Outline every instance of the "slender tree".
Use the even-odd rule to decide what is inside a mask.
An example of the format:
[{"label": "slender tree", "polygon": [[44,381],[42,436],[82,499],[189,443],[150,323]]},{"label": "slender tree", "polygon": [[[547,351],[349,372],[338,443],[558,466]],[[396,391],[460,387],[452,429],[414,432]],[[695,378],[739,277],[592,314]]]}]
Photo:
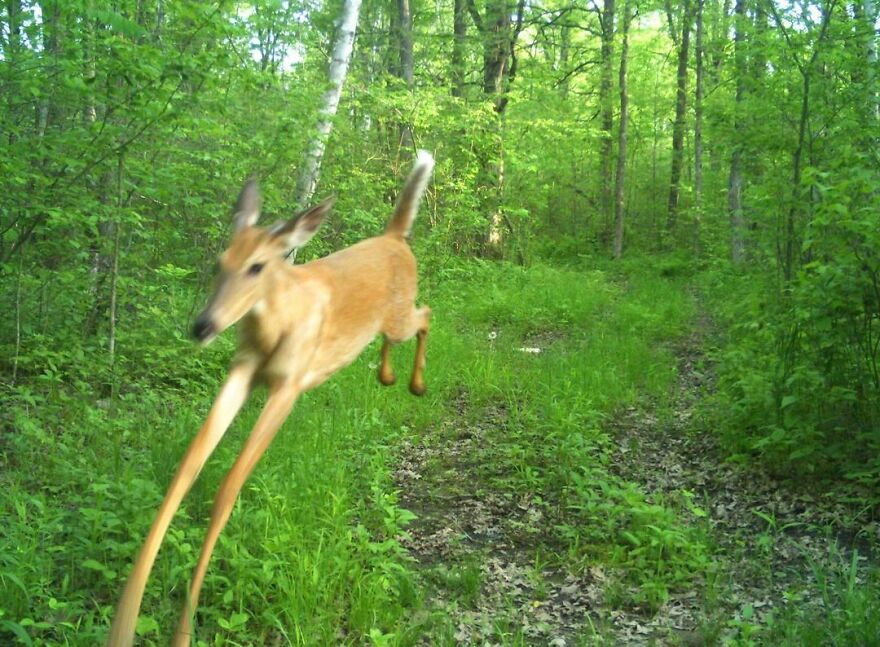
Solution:
[{"label": "slender tree", "polygon": [[623,249],[625,204],[624,200],[627,145],[628,107],[629,100],[627,84],[629,43],[628,35],[631,18],[631,11],[630,0],[624,0],[621,33],[622,40],[619,71],[619,108],[618,149],[615,185],[615,218],[613,248],[613,255],[615,259],[621,258]]},{"label": "slender tree", "polygon": [[864,49],[864,59],[866,64],[865,77],[866,98],[870,107],[867,113],[874,121],[880,121],[880,89],[877,84],[877,76],[878,48],[876,34],[876,26],[879,13],[877,0],[861,0],[861,3],[855,3],[858,13],[857,27],[859,34],[859,39]]},{"label": "slender tree", "polygon": [[704,68],[703,64],[704,46],[704,8],[705,0],[697,0],[695,44],[695,64],[696,68],[694,106],[695,115],[694,132],[694,246],[695,252],[699,253],[703,210],[703,96]]},{"label": "slender tree", "polygon": [[[687,108],[687,96],[688,62],[690,43],[690,35],[693,19],[693,7],[692,0],[684,0],[682,7],[682,13],[678,43],[678,59],[676,81],[676,91],[675,118],[673,126],[671,171],[667,218],[667,229],[671,232],[675,232],[679,210],[681,173],[683,168],[685,124]],[[671,33],[676,33],[672,11],[667,4],[667,12]]]},{"label": "slender tree", "polygon": [[833,0],[822,6],[822,20],[818,35],[812,46],[812,51],[806,61],[802,60],[800,52],[802,48],[794,43],[791,35],[775,6],[771,2],[770,7],[776,26],[788,46],[789,56],[800,74],[802,82],[797,142],[792,154],[791,202],[785,220],[783,236],[783,253],[782,258],[783,276],[787,284],[791,281],[797,260],[796,255],[798,229],[804,201],[802,184],[803,160],[811,135],[808,131],[811,118],[811,85],[818,66],[817,62],[821,52],[835,8],[836,0]]},{"label": "slender tree", "polygon": [[453,42],[451,63],[452,81],[452,87],[451,92],[454,97],[464,97],[465,73],[464,53],[467,34],[467,0],[454,0],[453,32]]},{"label": "slender tree", "polygon": [[413,35],[413,20],[409,0],[396,0],[396,17],[395,21],[396,31],[396,44],[398,64],[395,74],[404,82],[408,89],[412,88],[414,80]]},{"label": "slender tree", "polygon": [[332,129],[332,120],[336,113],[352,53],[361,4],[361,0],[344,0],[339,25],[334,43],[329,71],[330,88],[324,94],[319,112],[317,132],[308,146],[305,160],[298,178],[295,198],[295,202],[301,209],[310,200],[316,188],[320,172],[320,168],[327,140]]},{"label": "slender tree", "polygon": [[744,31],[746,16],[746,0],[736,0],[734,30],[734,65],[735,87],[733,117],[733,147],[728,178],[727,204],[730,222],[731,260],[736,266],[744,261],[745,243],[745,227],[742,196],[743,185],[742,166],[743,136],[743,123],[742,108],[745,89],[746,60]]},{"label": "slender tree", "polygon": [[613,141],[613,76],[614,64],[613,53],[615,6],[615,0],[605,0],[599,15],[601,43],[601,70],[599,96],[601,118],[600,165],[600,206],[604,232],[607,232],[607,224],[610,220],[613,208],[612,203],[613,179],[612,175]]},{"label": "slender tree", "polygon": [[[400,77],[404,82],[408,91],[412,91],[414,80],[414,70],[412,24],[412,17],[409,0],[397,0],[399,31],[398,41]],[[403,156],[408,159],[413,149],[413,138],[412,129],[404,117],[400,125],[400,149],[404,152]]]},{"label": "slender tree", "polygon": [[504,0],[491,0],[485,8],[484,15],[480,14],[472,0],[467,0],[468,11],[483,40],[483,94],[492,101],[497,115],[495,136],[497,141],[497,148],[494,161],[486,160],[484,164],[484,173],[493,183],[494,202],[492,206],[487,238],[488,250],[494,253],[501,246],[505,219],[502,209],[505,175],[504,126],[505,112],[509,98],[508,91],[517,74],[518,64],[516,45],[523,27],[525,0],[518,0],[515,14],[512,21],[509,4]]}]

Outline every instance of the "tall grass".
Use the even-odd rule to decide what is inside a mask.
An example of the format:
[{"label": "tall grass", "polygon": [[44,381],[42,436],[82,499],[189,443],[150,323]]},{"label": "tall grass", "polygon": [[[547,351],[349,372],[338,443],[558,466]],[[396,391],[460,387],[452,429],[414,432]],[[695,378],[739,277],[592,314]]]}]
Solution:
[{"label": "tall grass", "polygon": [[[428,396],[412,399],[402,384],[383,390],[375,380],[376,345],[350,367],[301,400],[247,485],[217,548],[206,580],[197,627],[200,641],[221,644],[411,644],[424,629],[418,619],[424,585],[398,540],[412,514],[401,508],[389,473],[401,438],[422,437],[441,420],[471,415],[487,404],[503,402],[511,416],[485,457],[495,464],[483,475],[492,487],[534,492],[563,507],[557,539],[568,543],[573,560],[604,560],[649,573],[655,592],[646,594],[655,604],[670,586],[682,585],[677,560],[697,560],[691,537],[663,506],[648,505],[636,491],[610,477],[604,466],[608,442],[601,423],[617,409],[648,395],[661,399],[675,375],[674,362],[661,343],[684,329],[692,308],[683,289],[649,271],[624,279],[597,268],[560,269],[467,262],[451,264],[424,281],[424,300],[435,312],[428,348]],[[100,400],[62,387],[37,408],[20,399],[14,411],[14,432],[2,439],[5,465],[0,513],[6,524],[0,538],[0,636],[26,644],[95,645],[102,640],[124,579],[186,445],[205,415],[220,376],[211,374],[191,394],[178,389],[123,390],[117,401]],[[206,467],[171,527],[146,591],[139,629],[144,644],[163,644],[172,629],[200,546],[214,491],[259,412],[260,395],[242,413]],[[402,378],[411,368],[413,348],[408,344],[394,350],[395,369]],[[208,354],[203,364],[214,367],[219,358]],[[461,394],[467,394],[468,412],[460,409]],[[538,354],[521,351],[523,347],[541,348]]]}]

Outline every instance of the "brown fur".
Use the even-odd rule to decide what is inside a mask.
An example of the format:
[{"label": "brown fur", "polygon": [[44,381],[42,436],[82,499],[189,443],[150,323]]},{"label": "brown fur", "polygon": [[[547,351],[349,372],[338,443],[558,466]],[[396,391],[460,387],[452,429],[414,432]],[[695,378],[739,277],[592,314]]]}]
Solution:
[{"label": "brown fur", "polygon": [[288,247],[303,245],[314,233],[330,206],[329,201],[308,210],[287,223],[267,230],[254,227],[261,204],[255,181],[245,184],[236,206],[236,230],[229,247],[220,257],[220,270],[214,294],[196,323],[195,333],[204,344],[240,319],[239,344],[229,375],[206,420],[188,448],[127,581],[107,643],[111,647],[131,646],[145,585],[167,528],[187,491],[257,382],[266,383],[270,393],[266,404],[242,450],[216,493],[209,526],[189,592],[189,604],[182,615],[172,644],[181,647],[190,644],[191,622],[211,554],[242,486],[302,392],[318,386],[338,370],[352,362],[378,333],[385,335],[378,378],[385,385],[396,381],[389,362],[389,345],[417,337],[418,341],[410,391],[420,396],[425,390],[423,377],[425,346],[431,311],[426,307],[416,308],[416,261],[404,238],[408,234],[434,163],[429,154],[421,152],[385,233],[303,266],[289,266],[281,257]]}]

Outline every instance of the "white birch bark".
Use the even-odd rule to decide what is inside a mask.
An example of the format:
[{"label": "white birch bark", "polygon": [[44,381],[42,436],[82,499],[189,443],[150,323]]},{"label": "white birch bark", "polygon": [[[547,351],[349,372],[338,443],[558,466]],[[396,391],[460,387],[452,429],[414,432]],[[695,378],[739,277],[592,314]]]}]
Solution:
[{"label": "white birch bark", "polygon": [[322,160],[326,143],[332,129],[332,120],[336,113],[352,53],[361,4],[361,0],[343,0],[342,12],[332,54],[329,70],[330,87],[324,95],[319,113],[319,120],[316,134],[309,144],[305,160],[298,179],[296,193],[297,208],[304,208],[313,195],[317,185]]}]

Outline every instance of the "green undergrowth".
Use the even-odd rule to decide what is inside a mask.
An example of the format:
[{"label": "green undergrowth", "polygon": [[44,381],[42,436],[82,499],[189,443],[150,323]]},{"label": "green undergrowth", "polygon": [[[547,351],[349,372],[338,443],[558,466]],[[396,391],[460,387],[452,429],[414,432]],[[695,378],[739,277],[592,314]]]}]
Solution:
[{"label": "green undergrowth", "polygon": [[754,459],[779,476],[799,479],[808,474],[813,481],[851,487],[870,506],[880,505],[880,374],[878,370],[878,305],[876,281],[864,285],[868,272],[853,268],[851,272],[833,271],[818,260],[806,266],[786,285],[781,279],[748,269],[738,269],[721,262],[698,278],[701,292],[717,323],[715,359],[719,377],[718,394],[711,404],[722,441],[734,459],[744,462]]},{"label": "green undergrowth", "polygon": [[735,647],[771,646],[777,647],[876,646],[880,632],[880,569],[866,562],[868,558],[857,550],[850,552],[841,550],[835,545],[830,545],[828,555],[819,560],[807,558],[804,585],[792,587],[784,593],[783,604],[760,608],[749,602],[745,603],[715,631],[716,635],[724,636],[723,643]]},{"label": "green undergrowth", "polygon": [[[428,352],[428,395],[413,399],[405,389],[414,349],[411,342],[393,350],[399,384],[382,389],[375,379],[376,343],[350,367],[301,400],[247,485],[215,552],[204,588],[197,623],[199,644],[408,644],[436,629],[422,613],[424,584],[398,539],[414,515],[401,507],[390,475],[401,439],[421,438],[443,418],[466,422],[488,406],[503,406],[507,417],[486,450],[480,484],[516,496],[527,494],[545,506],[551,525],[535,530],[559,560],[579,569],[601,564],[619,574],[608,596],[621,604],[655,607],[674,589],[687,586],[708,568],[701,536],[675,514],[681,503],[649,501],[633,486],[612,475],[607,464],[611,447],[605,424],[616,410],[649,396],[662,401],[675,377],[674,360],[662,344],[685,330],[693,307],[682,285],[652,268],[622,271],[598,268],[584,260],[581,268],[454,262],[423,280],[423,300],[435,311]],[[191,389],[139,386],[105,399],[84,387],[65,388],[64,376],[54,376],[51,392],[35,387],[15,393],[0,443],[3,459],[0,549],[0,639],[27,644],[96,645],[103,639],[126,575],[185,447],[205,416],[221,375],[194,372]],[[214,492],[256,418],[263,395],[244,409],[199,478],[166,538],[147,588],[138,629],[143,644],[164,644],[176,620],[201,543]],[[213,367],[226,361],[232,343],[225,340],[186,365]],[[478,594],[469,573],[450,565],[448,579],[461,580],[469,596]],[[195,352],[180,344],[177,353]]]},{"label": "green undergrowth", "polygon": [[488,487],[533,501],[542,506],[550,527],[524,529],[524,536],[552,551],[572,569],[605,566],[615,573],[608,591],[610,604],[642,607],[647,614],[664,602],[671,590],[685,588],[713,573],[703,530],[680,519],[684,509],[691,520],[704,514],[685,493],[673,501],[648,500],[638,487],[615,476],[608,464],[614,447],[607,426],[617,410],[651,400],[663,406],[676,377],[675,360],[665,344],[687,332],[694,306],[683,282],[663,271],[670,261],[659,261],[656,267],[607,269],[507,268],[502,282],[494,269],[474,273],[457,295],[458,327],[462,337],[477,340],[472,359],[465,363],[468,411],[479,417],[482,406],[495,405],[505,411],[502,427],[491,432],[477,461]]},{"label": "green undergrowth", "polygon": [[812,574],[817,584],[818,596],[813,600],[799,600],[795,595],[791,605],[776,616],[766,621],[755,642],[783,647],[823,647],[827,645],[875,645],[880,635],[880,569],[870,568],[865,575],[864,570],[859,568],[859,560],[864,558],[855,550],[849,560],[840,555],[830,566],[811,564]]}]

